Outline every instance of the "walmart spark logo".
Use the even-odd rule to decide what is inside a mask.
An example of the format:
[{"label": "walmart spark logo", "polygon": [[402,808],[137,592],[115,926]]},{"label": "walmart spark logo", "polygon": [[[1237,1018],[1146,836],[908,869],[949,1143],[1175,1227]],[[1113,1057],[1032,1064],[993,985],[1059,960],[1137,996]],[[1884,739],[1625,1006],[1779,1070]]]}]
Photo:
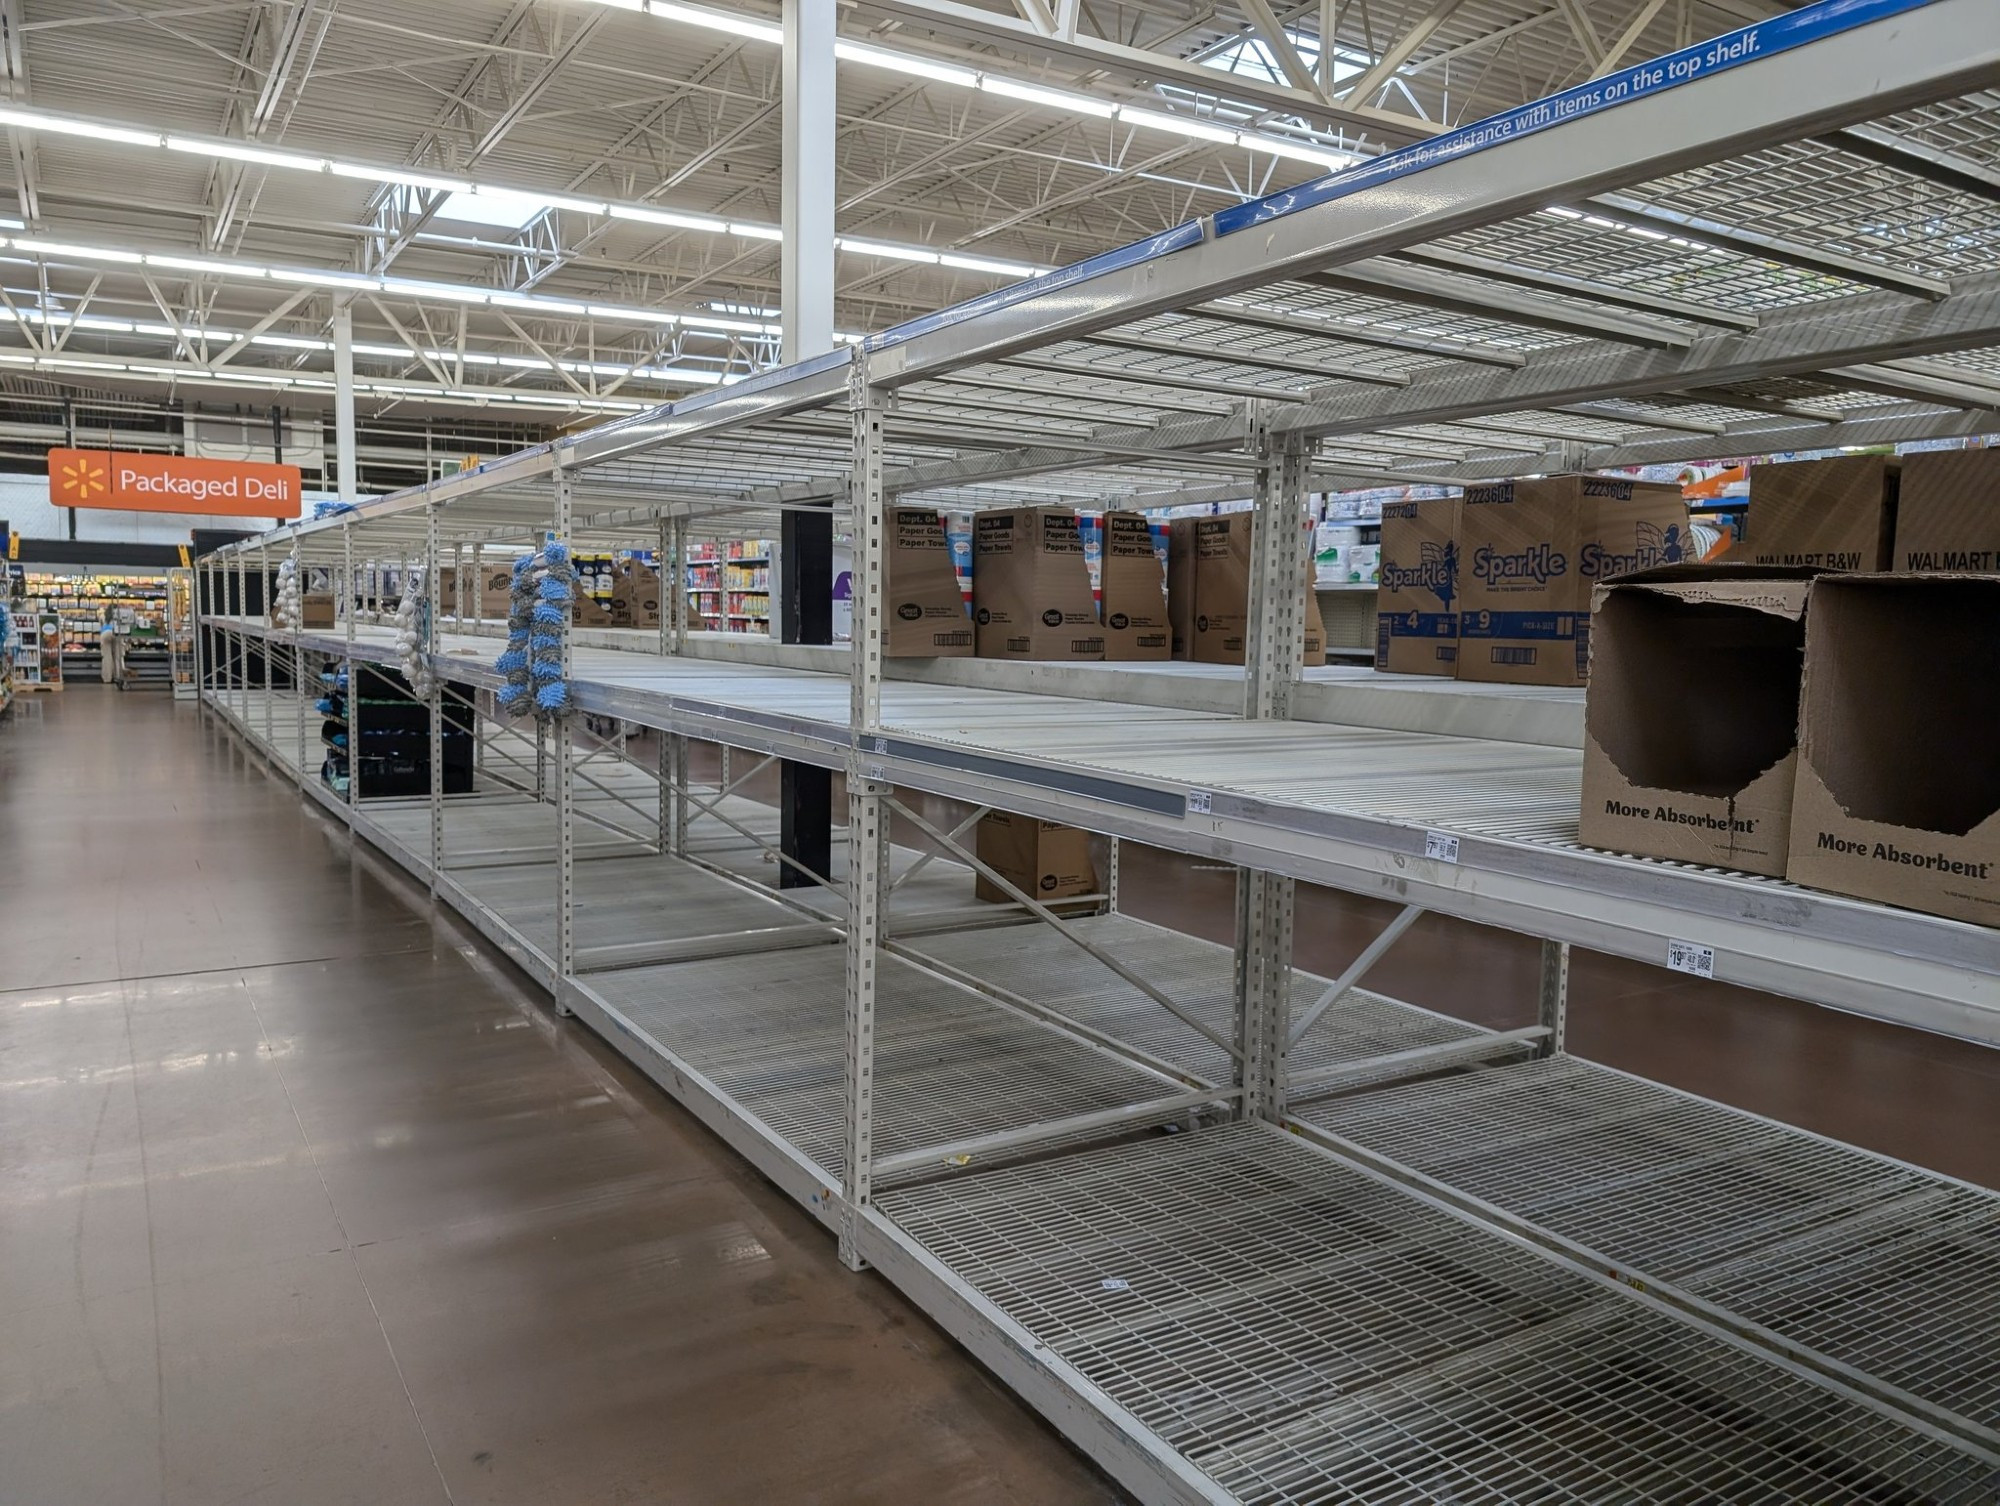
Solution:
[{"label": "walmart spark logo", "polygon": [[62,463],[59,472],[64,490],[78,502],[87,502],[91,497],[108,493],[108,470],[105,465],[79,455],[76,459]]}]

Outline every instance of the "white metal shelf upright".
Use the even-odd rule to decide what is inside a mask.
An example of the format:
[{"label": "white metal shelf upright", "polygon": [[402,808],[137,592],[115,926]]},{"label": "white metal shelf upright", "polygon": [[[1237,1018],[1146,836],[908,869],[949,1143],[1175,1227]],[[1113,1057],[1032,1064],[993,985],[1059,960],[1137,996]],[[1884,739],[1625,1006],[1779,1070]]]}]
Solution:
[{"label": "white metal shelf upright", "polygon": [[[1579,849],[1573,747],[1300,721],[1304,497],[1315,490],[1961,435],[1992,427],[2000,385],[2000,267],[2000,198],[1965,188],[2000,175],[2000,12],[1986,0],[1847,0],[1800,9],[1699,48],[793,365],[289,531],[300,559],[337,557],[343,631],[295,640],[349,666],[393,662],[393,633],[357,620],[378,560],[459,558],[564,543],[662,552],[661,630],[564,650],[574,707],[656,730],[649,768],[555,728],[551,781],[510,751],[463,807],[432,790],[423,808],[341,801],[353,829],[406,864],[836,1233],[845,1262],[879,1269],[1145,1500],[1427,1500],[1467,1494],[1984,1501],[2000,1468],[2000,1395],[1908,1323],[1873,1242],[1885,1230],[1952,1287],[1954,1342],[2000,1346],[2000,1247],[2000,1198],[1578,1063],[1563,1053],[1570,946],[1659,961],[1676,937],[1713,945],[1720,978],[2000,1045],[2000,943],[1991,931],[1761,880]],[[1211,687],[1098,703],[964,667],[936,683],[882,658],[883,509],[894,499],[980,509],[1057,496],[1110,507],[1253,497],[1255,570],[1241,704],[1219,711]],[[975,871],[977,855],[907,802],[910,791],[1067,822],[1237,866],[1235,948],[1171,939],[1116,913],[1081,922],[1018,892],[1004,932],[913,909],[888,831],[898,815]],[[694,639],[678,584],[690,529],[768,531],[785,508],[833,506],[855,529],[855,630],[842,677]],[[755,883],[696,850],[695,820],[766,848],[732,781],[695,783],[694,739],[843,772],[849,800],[844,885],[813,900]],[[1426,909],[1544,938],[1537,1024],[1488,1033],[1367,994],[1366,973]],[[1299,879],[1397,900],[1400,914],[1338,979],[1306,979],[1289,966]],[[432,671],[490,694],[493,637],[463,630],[430,623]],[[256,742],[244,657],[261,626],[234,619],[210,701]],[[455,811],[514,851],[504,871],[450,852]],[[1953,235],[1880,235],[1913,202]],[[1700,1234],[1678,1239],[1634,1206],[1657,1196]],[[649,905],[629,936],[608,931],[623,886]],[[1470,1143],[1427,1140],[1431,1114],[1464,1118]],[[1830,164],[1848,173],[1851,203],[1823,194]],[[1779,1212],[1731,1192],[1767,1187]]]}]

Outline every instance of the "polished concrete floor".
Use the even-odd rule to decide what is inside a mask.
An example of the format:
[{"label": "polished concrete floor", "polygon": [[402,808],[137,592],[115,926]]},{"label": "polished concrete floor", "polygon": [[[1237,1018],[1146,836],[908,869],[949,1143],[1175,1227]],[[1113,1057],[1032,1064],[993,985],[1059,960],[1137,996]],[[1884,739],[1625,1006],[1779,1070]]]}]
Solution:
[{"label": "polished concrete floor", "polygon": [[0,1501],[9,1506],[478,1503],[1083,1503],[1117,1499],[1103,1479],[880,1280],[843,1272],[825,1233],[583,1029],[555,1021],[540,998],[379,858],[359,852],[186,704],[82,685],[23,705],[0,730]]}]

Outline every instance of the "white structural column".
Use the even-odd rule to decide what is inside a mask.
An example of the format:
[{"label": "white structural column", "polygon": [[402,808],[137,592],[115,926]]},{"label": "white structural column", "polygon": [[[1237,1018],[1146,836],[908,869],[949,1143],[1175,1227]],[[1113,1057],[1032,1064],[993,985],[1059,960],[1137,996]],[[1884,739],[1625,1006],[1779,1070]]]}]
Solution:
[{"label": "white structural column", "polygon": [[[554,993],[559,1014],[569,1015],[568,994],[574,970],[574,863],[575,781],[574,714],[554,717],[552,727],[553,753],[556,761],[557,897]],[[571,534],[573,491],[567,471],[559,467],[554,471],[554,537],[567,547]],[[561,633],[561,674],[566,685],[571,677],[571,632],[566,624]]]},{"label": "white structural column", "polygon": [[781,223],[784,235],[781,254],[782,355],[787,362],[818,355],[833,347],[833,319],[836,112],[834,43],[837,6],[829,0],[783,0]]},{"label": "white structural column", "polygon": [[[1272,434],[1266,407],[1253,403],[1249,413],[1251,451],[1259,457],[1252,545],[1244,715],[1251,719],[1282,719],[1290,715],[1292,687],[1300,676],[1303,630],[1306,448],[1297,438]],[[1296,881],[1276,875],[1239,868],[1234,972],[1239,1110],[1245,1118],[1279,1119],[1284,1112],[1291,1013],[1290,991]]]},{"label": "white structural column", "polygon": [[[444,789],[443,782],[444,710],[443,679],[433,671],[427,703],[430,828],[430,895],[435,898],[444,860]],[[441,570],[437,502],[426,505],[425,593],[420,608],[422,615],[423,652],[432,665],[440,651],[440,590]]]},{"label": "white structural column", "polygon": [[339,498],[343,503],[354,503],[358,497],[358,476],[356,456],[352,315],[351,302],[342,299],[335,302],[332,319],[332,332],[334,364],[337,482]]},{"label": "white structural column", "polygon": [[887,878],[890,789],[875,767],[876,735],[880,728],[883,660],[882,581],[884,554],[883,418],[861,360],[856,359],[850,389],[854,452],[852,468],[854,601],[851,654],[851,747],[848,766],[848,921],[846,939],[845,1012],[844,1171],[840,1256],[851,1269],[863,1265],[854,1237],[856,1222],[872,1198],[873,1067],[877,977],[888,896]]},{"label": "white structural column", "polygon": [[300,605],[291,630],[292,642],[291,658],[295,697],[295,778],[302,791],[307,777],[307,737],[308,713],[317,698],[309,688],[306,672],[306,655],[303,645],[303,600],[306,584],[305,567],[300,554],[298,535],[295,528],[292,534],[290,556],[293,568],[293,578]]},{"label": "white structural column", "polygon": [[358,607],[354,569],[352,530],[351,520],[342,519],[342,554],[338,607],[345,624],[345,656],[343,661],[346,754],[349,776],[346,800],[346,810],[350,828],[354,822],[360,790],[360,703],[355,651],[356,618]]}]

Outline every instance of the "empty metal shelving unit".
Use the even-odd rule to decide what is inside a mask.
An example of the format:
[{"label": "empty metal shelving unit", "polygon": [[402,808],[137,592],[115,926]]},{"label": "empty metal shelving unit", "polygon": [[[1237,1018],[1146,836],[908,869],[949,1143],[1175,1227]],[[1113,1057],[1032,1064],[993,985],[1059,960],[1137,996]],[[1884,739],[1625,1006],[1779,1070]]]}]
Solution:
[{"label": "empty metal shelving unit", "polygon": [[[1580,849],[1575,700],[1299,671],[1305,498],[1318,489],[1952,437],[1991,426],[2000,305],[2000,139],[2000,11],[1987,0],[1867,0],[1795,10],[1742,33],[1700,69],[1652,64],[802,362],[204,558],[204,603],[253,599],[241,583],[290,556],[339,582],[337,626],[292,634],[228,612],[205,617],[200,693],[286,776],[427,884],[833,1231],[847,1260],[878,1269],[1146,1501],[1682,1500],[1992,1502],[2000,1484],[2000,1196],[1574,1059],[1564,1049],[1568,946],[1665,964],[1672,940],[1710,948],[1716,978],[2000,1046],[2000,939],[1990,930],[1743,876]],[[721,642],[688,629],[679,591],[661,628],[568,635],[572,705],[655,733],[642,740],[495,714],[499,625],[472,608],[430,617],[431,727],[474,721],[472,792],[398,797],[320,782],[309,686],[398,660],[394,630],[354,587],[379,564],[439,570],[517,557],[551,534],[583,549],[657,549],[671,571],[693,537],[774,532],[786,508],[833,509],[855,536],[856,631],[851,649]],[[885,504],[1010,505],[1056,497],[1125,508],[1254,496],[1258,514],[1249,663],[1238,678],[1183,665],[1022,675],[1011,666],[884,663],[880,614]],[[1541,1016],[1532,1028],[1487,1032],[1361,988],[1402,921],[1336,979],[1291,968],[1294,885],[1301,879],[1543,937]],[[914,795],[1068,821],[1111,839],[1101,914],[970,904],[965,869],[889,843],[892,817],[957,850]],[[1237,946],[1173,936],[1118,911],[1117,844],[1128,839],[1237,865]],[[799,861],[743,787],[775,758],[844,774],[848,814],[823,884],[780,888],[777,869]],[[696,742],[728,750],[721,769],[696,773]]]}]

